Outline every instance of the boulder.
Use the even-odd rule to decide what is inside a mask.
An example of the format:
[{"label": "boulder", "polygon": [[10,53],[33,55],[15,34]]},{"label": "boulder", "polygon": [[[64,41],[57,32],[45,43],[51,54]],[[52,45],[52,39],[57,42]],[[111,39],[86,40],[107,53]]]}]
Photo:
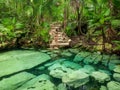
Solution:
[{"label": "boulder", "polygon": [[55,58],[58,57],[58,54],[51,54],[51,56],[50,54],[51,58]]},{"label": "boulder", "polygon": [[36,69],[43,71],[41,70],[45,70],[45,66],[41,66],[37,68]]},{"label": "boulder", "polygon": [[50,76],[49,76],[45,74],[41,74],[43,75],[39,75],[39,76],[35,78],[30,80],[31,81],[26,82],[25,84],[15,90],[56,90],[56,88],[54,84],[50,81]]},{"label": "boulder", "polygon": [[62,77],[62,82],[66,84],[75,88],[79,87],[87,83],[88,81],[89,83],[89,75],[85,73],[78,70],[76,71],[74,71],[70,73],[68,73]]},{"label": "boulder", "polygon": [[73,54],[70,52],[66,50],[67,51],[63,51],[61,54],[62,57],[71,57]]},{"label": "boulder", "polygon": [[52,52],[56,54],[60,54],[61,50],[57,49],[59,50],[52,50]]},{"label": "boulder", "polygon": [[94,62],[94,58],[91,54],[90,56],[87,57],[82,61],[86,64],[90,64]]},{"label": "boulder", "polygon": [[79,64],[69,61],[64,61],[62,64],[62,66],[64,66],[71,69],[76,70],[80,69],[81,68],[83,67]]},{"label": "boulder", "polygon": [[0,81],[0,90],[14,90],[18,87],[19,87],[28,81],[35,77],[35,75],[25,72],[20,73],[7,78],[4,78],[4,79]]},{"label": "boulder", "polygon": [[116,81],[120,82],[120,74],[119,73],[115,73],[114,72],[113,77]]},{"label": "boulder", "polygon": [[57,86],[57,90],[67,90],[67,88],[65,84],[62,83]]},{"label": "boulder", "polygon": [[110,55],[103,55],[102,58],[102,64],[106,66],[107,66],[109,61],[110,61]]},{"label": "boulder", "polygon": [[117,60],[110,60],[110,62],[108,63],[118,65],[120,64],[120,60],[119,59]]},{"label": "boulder", "polygon": [[97,71],[105,73],[109,75],[113,75],[112,74],[111,72],[107,70],[100,69]]},{"label": "boulder", "polygon": [[110,80],[110,76],[107,74],[102,72],[96,71],[94,72],[92,72],[91,77],[92,77],[97,81],[100,83],[104,83],[105,81],[109,81]]},{"label": "boulder", "polygon": [[79,69],[79,70],[88,74],[90,74],[95,71],[94,67],[90,65],[84,65],[84,68]]},{"label": "boulder", "polygon": [[108,66],[109,70],[113,71],[115,69],[116,65],[117,64],[111,63],[109,63]]},{"label": "boulder", "polygon": [[119,73],[120,73],[120,65],[116,65],[113,71]]},{"label": "boulder", "polygon": [[58,63],[59,64],[55,64],[47,69],[50,70],[50,75],[56,78],[60,78],[60,79],[66,74],[71,72],[72,70],[63,66]]},{"label": "boulder", "polygon": [[79,53],[79,50],[77,49],[69,49],[70,52],[75,54]]},{"label": "boulder", "polygon": [[64,62],[66,59],[62,58],[64,59],[56,59],[55,61],[49,62],[44,65],[45,67],[49,67],[53,65],[53,64],[60,63]]},{"label": "boulder", "polygon": [[95,62],[94,61],[96,60],[96,57],[97,59],[99,55],[100,57],[100,53],[94,52],[93,54],[92,52],[90,56],[89,54],[89,56],[85,58],[83,62],[86,64],[90,64]]},{"label": "boulder", "polygon": [[27,88],[23,89],[24,90],[57,90],[55,85],[49,80],[43,80],[45,81],[41,81],[37,82],[31,86]]},{"label": "boulder", "polygon": [[[119,60],[120,58],[120,57],[114,54],[110,57],[110,61],[113,61],[114,63],[114,60]],[[120,64],[120,61],[119,62]]]},{"label": "boulder", "polygon": [[49,55],[36,51],[21,50],[17,50],[15,51],[10,51],[0,54],[0,77],[4,76],[17,72],[28,69],[32,68],[47,61],[51,59]]},{"label": "boulder", "polygon": [[108,90],[120,90],[120,83],[115,81],[111,81],[107,83],[107,86]]},{"label": "boulder", "polygon": [[40,50],[40,52],[45,53],[49,52],[49,50]]},{"label": "boulder", "polygon": [[100,90],[107,90],[107,87],[106,86],[102,86],[101,85]]},{"label": "boulder", "polygon": [[98,64],[102,59],[102,55],[98,54],[100,55],[97,55],[93,63],[94,64]]},{"label": "boulder", "polygon": [[82,61],[84,59],[92,53],[89,52],[82,52],[78,53],[74,58],[73,61],[78,62]]}]

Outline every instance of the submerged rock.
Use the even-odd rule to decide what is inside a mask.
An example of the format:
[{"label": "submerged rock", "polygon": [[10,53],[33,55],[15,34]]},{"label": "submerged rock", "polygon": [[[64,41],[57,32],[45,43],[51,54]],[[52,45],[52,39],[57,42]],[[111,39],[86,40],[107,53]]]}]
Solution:
[{"label": "submerged rock", "polygon": [[100,55],[97,55],[93,63],[94,64],[98,64],[102,59],[102,55],[98,54]]},{"label": "submerged rock", "polygon": [[86,64],[90,64],[94,62],[94,57],[93,59],[92,55],[91,55],[87,57],[82,61]]},{"label": "submerged rock", "polygon": [[120,65],[116,65],[114,69],[114,72],[120,73]]},{"label": "submerged rock", "polygon": [[23,72],[12,76],[8,78],[4,78],[1,82],[0,80],[0,90],[14,90],[18,87],[19,87],[28,81],[35,77],[35,75],[25,72]]},{"label": "submerged rock", "polygon": [[90,74],[95,71],[94,67],[90,65],[84,65],[84,68],[79,69],[79,70],[88,74]]},{"label": "submerged rock", "polygon": [[60,63],[64,62],[66,59],[57,59],[57,60],[47,63],[43,66],[48,67],[49,67],[53,65],[53,64]]},{"label": "submerged rock", "polygon": [[67,88],[65,84],[62,83],[57,86],[57,90],[67,90]]},{"label": "submerged rock", "polygon": [[100,90],[107,90],[107,87],[106,86],[102,86],[101,85]]},{"label": "submerged rock", "polygon": [[71,72],[72,70],[69,68],[67,68],[63,66],[58,63],[59,64],[55,64],[47,69],[51,70],[50,71],[50,75],[56,78],[60,78],[60,79],[66,74]]},{"label": "submerged rock", "polygon": [[[115,63],[117,59],[118,60],[120,59],[117,55],[113,54],[110,59],[110,61],[114,61],[113,62],[115,61]],[[120,61],[118,61],[119,63],[120,63]]]},{"label": "submerged rock", "polygon": [[[100,60],[99,61],[100,57],[100,54],[96,52],[95,53],[91,53],[91,55],[89,55],[89,56],[85,58],[83,62],[86,64],[93,64],[91,63],[97,64]],[[99,60],[98,58],[99,56]],[[95,62],[94,63],[94,61],[95,61]]]},{"label": "submerged rock", "polygon": [[45,74],[43,74],[29,81],[19,88],[15,90],[57,90],[54,84],[50,81],[50,77],[47,75]]},{"label": "submerged rock", "polygon": [[61,56],[66,57],[71,57],[73,54],[71,52],[67,51],[63,51],[61,54]]},{"label": "submerged rock", "polygon": [[110,55],[103,55],[102,58],[102,64],[106,66],[107,66],[109,61],[110,61]]},{"label": "submerged rock", "polygon": [[113,77],[116,81],[120,82],[120,74],[119,73],[115,73],[114,72]]},{"label": "submerged rock", "polygon": [[89,75],[85,73],[78,70],[76,71],[74,71],[63,76],[62,78],[62,82],[66,84],[75,88],[79,87],[87,83],[88,81],[89,83]]},{"label": "submerged rock", "polygon": [[113,75],[112,74],[110,71],[106,70],[99,69],[98,71],[101,72],[105,73],[109,75]]},{"label": "submerged rock", "polygon": [[110,76],[107,74],[102,72],[96,71],[92,73],[91,76],[100,83],[104,83],[105,81],[109,81],[110,80]]},{"label": "submerged rock", "polygon": [[108,90],[120,90],[120,83],[115,81],[109,81],[111,82],[107,83],[107,86]]},{"label": "submerged rock", "polygon": [[62,62],[57,62],[50,66],[48,69],[50,71],[50,75],[51,75],[56,78],[61,78],[67,73],[71,73],[71,71],[81,69],[79,68],[83,67],[78,64],[73,62],[67,61],[63,60],[65,61],[62,60]]},{"label": "submerged rock", "polygon": [[70,61],[65,61],[61,64],[66,67],[74,70],[78,70],[79,69],[83,67],[81,66],[79,66],[81,65]]},{"label": "submerged rock", "polygon": [[20,71],[32,68],[38,65],[51,59],[49,55],[36,51],[21,50],[17,50],[15,51],[11,51],[3,53],[0,55],[0,77],[14,73]]},{"label": "submerged rock", "polygon": [[108,66],[109,70],[113,71],[115,69],[116,65],[117,64],[111,63],[109,63]]},{"label": "submerged rock", "polygon": [[92,53],[89,52],[81,52],[77,54],[73,60],[73,61],[78,62],[82,61],[84,59]]},{"label": "submerged rock", "polygon": [[79,50],[77,49],[69,49],[70,52],[75,54],[79,53]]}]

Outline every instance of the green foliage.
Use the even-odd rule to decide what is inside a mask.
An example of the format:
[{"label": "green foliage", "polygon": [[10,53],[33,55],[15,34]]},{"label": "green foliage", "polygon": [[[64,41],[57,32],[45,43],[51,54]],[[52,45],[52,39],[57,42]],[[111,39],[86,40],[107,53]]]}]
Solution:
[{"label": "green foliage", "polygon": [[73,23],[68,23],[67,27],[66,25],[65,33],[69,36],[77,35],[77,31],[76,33],[74,29],[76,28],[77,24],[72,22]]},{"label": "green foliage", "polygon": [[119,27],[120,27],[120,20],[112,20],[111,23],[114,28]]},{"label": "green foliage", "polygon": [[[63,25],[66,33],[69,36],[78,35],[76,31],[74,30],[77,26],[78,24],[87,23],[89,28],[89,32],[85,35],[89,35],[88,33],[90,32],[94,32],[97,27],[97,32],[94,33],[100,35],[101,33],[102,32],[98,29],[102,29],[98,27],[103,27],[104,29],[104,33],[107,28],[109,23],[114,29],[120,27],[120,4],[119,6],[120,1],[118,0],[0,0],[0,12],[1,10],[0,17],[0,27],[1,41],[2,42],[9,40],[9,41],[14,38],[16,38],[20,35],[17,34],[26,33],[28,38],[30,37],[35,39],[36,40],[40,39],[42,42],[49,42],[49,36],[50,24],[53,22],[61,22],[67,25]],[[80,20],[77,19],[79,18]],[[81,27],[82,29],[82,24]]]},{"label": "green foliage", "polygon": [[112,41],[116,46],[114,49],[116,50],[120,50],[120,41],[116,40]]}]

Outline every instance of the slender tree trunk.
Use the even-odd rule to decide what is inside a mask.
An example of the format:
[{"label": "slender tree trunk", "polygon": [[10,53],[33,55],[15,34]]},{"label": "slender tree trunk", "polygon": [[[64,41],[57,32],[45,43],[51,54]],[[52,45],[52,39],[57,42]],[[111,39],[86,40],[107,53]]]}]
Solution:
[{"label": "slender tree trunk", "polygon": [[67,0],[65,0],[64,13],[64,22],[63,20],[64,26],[63,25],[64,29],[64,31],[67,25],[68,18],[68,14],[69,8],[68,10],[69,6],[68,8],[69,4]]},{"label": "slender tree trunk", "polygon": [[103,26],[101,26],[102,34],[102,40],[103,38],[102,46],[103,44],[102,49],[104,53],[105,50],[105,35],[104,31]]},{"label": "slender tree trunk", "polygon": [[[77,0],[75,0],[75,3],[76,3],[76,11],[77,11],[78,34],[81,34],[84,35],[84,33],[82,32],[81,25],[82,24],[82,11],[83,11],[83,6],[79,4],[81,4],[80,1]],[[83,4],[83,3],[82,4]],[[81,7],[80,6],[81,6]],[[81,9],[80,9],[81,8]]]},{"label": "slender tree trunk", "polygon": [[111,16],[113,13],[113,5],[112,0],[108,0],[109,7],[111,12]]}]

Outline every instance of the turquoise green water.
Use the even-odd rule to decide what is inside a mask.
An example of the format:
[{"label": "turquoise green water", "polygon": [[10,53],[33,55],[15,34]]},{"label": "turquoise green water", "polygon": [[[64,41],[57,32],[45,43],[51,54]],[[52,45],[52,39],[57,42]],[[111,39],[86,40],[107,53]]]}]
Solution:
[{"label": "turquoise green water", "polygon": [[81,51],[77,49],[69,49],[65,50],[41,50],[37,51],[33,50],[15,50],[4,52],[3,51],[0,55],[0,90],[119,90],[120,86],[120,60],[119,56],[115,55],[110,55],[102,54],[99,52],[95,52],[93,53],[85,51]]}]

